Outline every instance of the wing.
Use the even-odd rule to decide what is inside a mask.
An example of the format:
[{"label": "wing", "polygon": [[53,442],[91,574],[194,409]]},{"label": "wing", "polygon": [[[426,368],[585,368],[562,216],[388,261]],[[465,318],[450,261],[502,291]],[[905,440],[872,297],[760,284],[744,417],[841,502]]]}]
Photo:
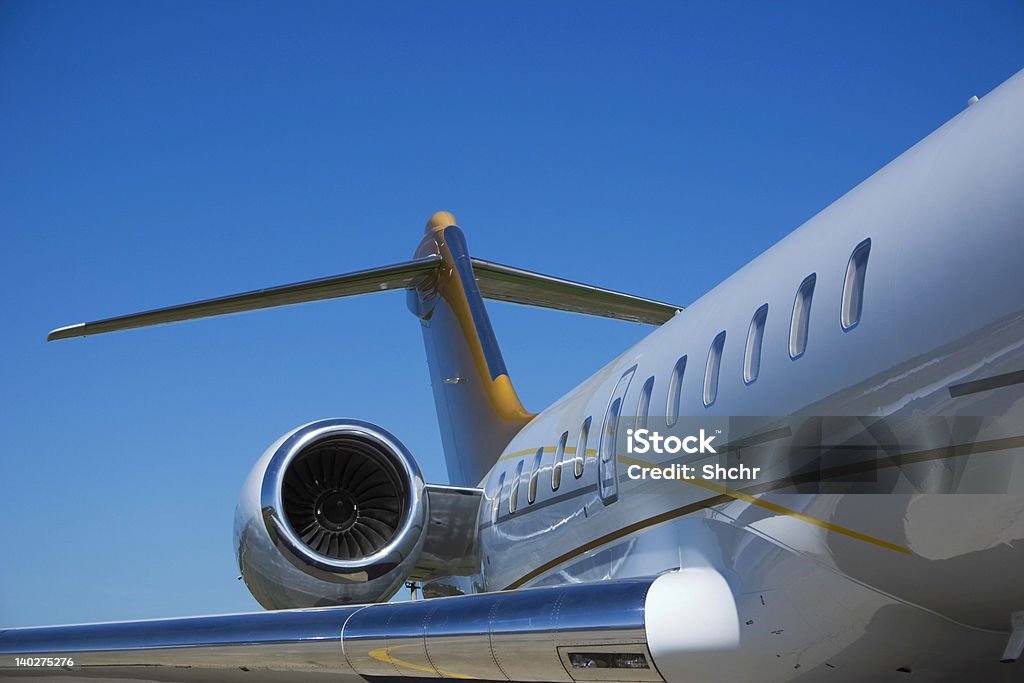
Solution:
[{"label": "wing", "polygon": [[[58,678],[158,681],[331,681],[346,683],[431,678],[453,678],[483,681],[662,681],[653,659],[666,648],[666,628],[653,632],[655,623],[679,621],[670,628],[672,643],[699,629],[701,643],[708,643],[715,619],[701,610],[736,614],[726,582],[717,573],[688,570],[655,578],[609,581],[383,604],[86,625],[0,630],[0,676],[51,676]],[[49,668],[19,665],[20,660],[70,659],[73,663]],[[729,646],[730,634],[725,632],[716,647]]]}]

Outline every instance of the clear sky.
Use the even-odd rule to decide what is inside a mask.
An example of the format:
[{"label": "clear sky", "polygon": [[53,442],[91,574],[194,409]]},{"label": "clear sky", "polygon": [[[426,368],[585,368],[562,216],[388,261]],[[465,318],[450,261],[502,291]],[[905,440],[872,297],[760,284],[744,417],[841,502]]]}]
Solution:
[{"label": "clear sky", "polygon": [[[253,461],[281,433],[312,419],[347,415],[377,422],[404,440],[432,482],[446,479],[418,325],[398,292],[48,344],[44,333],[61,325],[408,259],[431,212],[444,208],[457,214],[474,255],[686,305],[959,111],[1024,66],[1024,5],[1019,2],[684,3],[680,2],[384,3],[0,2],[0,303],[4,309],[0,345],[0,626],[200,614],[254,609],[236,568],[230,530],[239,489]],[[495,304],[489,308],[512,377],[528,409],[541,409],[649,331],[642,326]]]}]

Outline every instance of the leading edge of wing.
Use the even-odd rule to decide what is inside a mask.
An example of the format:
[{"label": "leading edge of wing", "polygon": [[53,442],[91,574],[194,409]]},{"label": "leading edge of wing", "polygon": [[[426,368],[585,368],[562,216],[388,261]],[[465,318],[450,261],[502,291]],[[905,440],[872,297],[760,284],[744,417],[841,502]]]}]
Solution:
[{"label": "leading edge of wing", "polygon": [[598,645],[616,645],[616,650],[643,657],[648,665],[634,672],[643,676],[617,680],[661,682],[646,647],[645,612],[648,593],[660,582],[677,580],[667,576],[613,580],[379,604],[83,625],[0,630],[0,677],[20,673],[17,658],[70,658],[73,662],[52,673],[80,678],[132,677],[147,680],[226,680],[240,671],[249,672],[244,680],[314,680],[314,676],[332,673],[337,681],[456,678],[483,681],[508,680],[565,680],[566,658],[575,650],[590,652]]},{"label": "leading edge of wing", "polygon": [[374,292],[408,288],[435,270],[440,260],[436,255],[410,261],[328,277],[178,305],[132,314],[62,327],[49,332],[48,341],[98,334],[275,307],[365,294]]}]

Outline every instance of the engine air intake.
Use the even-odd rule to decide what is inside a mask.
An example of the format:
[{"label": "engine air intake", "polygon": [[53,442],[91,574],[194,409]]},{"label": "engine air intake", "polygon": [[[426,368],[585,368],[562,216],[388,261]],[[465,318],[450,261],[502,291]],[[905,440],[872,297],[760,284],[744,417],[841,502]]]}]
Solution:
[{"label": "engine air intake", "polygon": [[286,520],[302,543],[317,554],[339,560],[356,560],[372,555],[388,544],[395,535],[404,516],[407,491],[406,484],[382,446],[376,442],[347,435],[333,435],[305,447],[289,464],[283,478],[282,499]]},{"label": "engine air intake", "polygon": [[430,506],[421,472],[411,454],[398,439],[377,425],[356,419],[336,418],[313,422],[294,429],[273,443],[255,464],[246,481],[236,512],[235,536],[239,566],[247,586],[260,604],[269,609],[308,607],[387,601],[404,583],[416,567],[423,552]]}]

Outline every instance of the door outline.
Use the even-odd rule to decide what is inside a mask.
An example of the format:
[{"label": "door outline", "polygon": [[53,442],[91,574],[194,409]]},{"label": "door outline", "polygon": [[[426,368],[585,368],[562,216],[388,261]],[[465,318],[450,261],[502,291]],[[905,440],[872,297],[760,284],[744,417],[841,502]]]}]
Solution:
[{"label": "door outline", "polygon": [[598,491],[604,505],[610,505],[618,500],[618,463],[616,443],[623,403],[632,379],[637,369],[637,365],[632,365],[619,379],[609,399],[601,429],[598,456]]}]

